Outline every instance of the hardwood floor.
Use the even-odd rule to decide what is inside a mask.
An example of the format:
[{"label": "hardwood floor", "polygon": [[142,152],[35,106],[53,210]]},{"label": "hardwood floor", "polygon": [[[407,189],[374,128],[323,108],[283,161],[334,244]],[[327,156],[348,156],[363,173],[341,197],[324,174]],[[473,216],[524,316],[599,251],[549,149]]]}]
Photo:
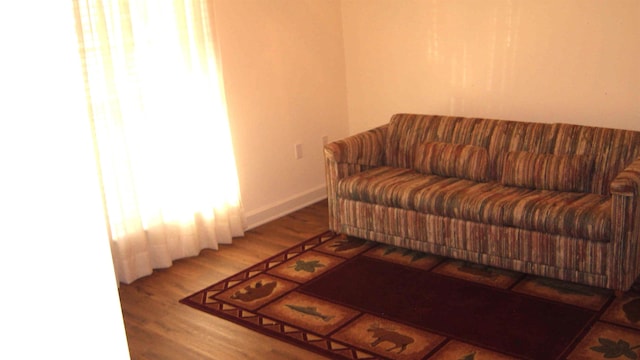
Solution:
[{"label": "hardwood floor", "polygon": [[327,359],[321,356],[267,336],[262,335],[230,322],[210,315],[179,303],[180,299],[242,270],[298,243],[328,229],[327,202],[322,201],[247,232],[244,237],[235,239],[233,245],[224,245],[217,251],[203,250],[199,256],[175,261],[172,267],[156,271],[150,276],[140,279],[129,285],[121,284],[119,290],[131,359],[137,360],[184,359],[226,359]]}]

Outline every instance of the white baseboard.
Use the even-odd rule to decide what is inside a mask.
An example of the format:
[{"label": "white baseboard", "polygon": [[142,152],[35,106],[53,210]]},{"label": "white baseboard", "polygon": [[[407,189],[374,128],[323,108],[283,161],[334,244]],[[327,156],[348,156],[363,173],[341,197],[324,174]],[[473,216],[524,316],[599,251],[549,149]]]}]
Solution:
[{"label": "white baseboard", "polygon": [[245,214],[247,230],[249,230],[286,215],[290,213],[327,198],[326,185],[322,184],[308,191],[294,195],[284,200],[276,202],[258,209],[250,211]]}]

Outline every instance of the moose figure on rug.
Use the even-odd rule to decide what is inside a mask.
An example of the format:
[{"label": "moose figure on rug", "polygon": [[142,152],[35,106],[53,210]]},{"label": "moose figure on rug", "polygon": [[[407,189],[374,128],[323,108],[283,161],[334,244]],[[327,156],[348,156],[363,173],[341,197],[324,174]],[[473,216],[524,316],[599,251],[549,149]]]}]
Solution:
[{"label": "moose figure on rug", "polygon": [[402,353],[407,347],[407,346],[415,341],[414,339],[408,336],[399,333],[393,330],[386,329],[381,327],[375,322],[367,331],[372,333],[372,336],[377,339],[370,344],[372,347],[376,347],[379,344],[386,341],[394,344],[395,346],[385,350],[390,351],[397,349],[401,349],[397,353]]}]

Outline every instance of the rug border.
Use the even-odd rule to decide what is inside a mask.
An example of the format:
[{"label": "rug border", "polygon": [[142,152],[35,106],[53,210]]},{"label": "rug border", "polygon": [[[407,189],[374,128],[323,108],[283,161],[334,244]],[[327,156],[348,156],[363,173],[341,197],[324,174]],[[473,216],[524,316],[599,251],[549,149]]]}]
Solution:
[{"label": "rug border", "polygon": [[[225,284],[223,291],[229,288],[226,284],[231,280],[243,274],[247,275],[244,279],[249,279],[267,271],[272,267],[264,267],[275,259],[286,256],[295,251],[294,256],[315,247],[342,235],[331,230],[328,230],[317,235],[313,236],[250,266],[217,282],[203,288],[179,300],[180,303],[211,315],[216,316],[240,326],[256,332],[262,335],[274,338],[311,352],[330,357],[338,356],[343,359],[352,359],[356,360],[369,359],[390,359],[343,342],[309,331],[302,329],[295,325],[258,314],[257,312],[237,307],[236,305],[221,301],[219,302],[233,307],[238,311],[244,311],[255,315],[263,319],[267,319],[275,323],[275,327],[296,329],[298,334],[304,337],[310,335],[321,340],[315,341],[324,343],[326,347],[315,346],[307,341],[293,337],[281,331],[264,327],[227,312],[206,307],[200,303],[195,302],[189,299],[219,285]],[[248,274],[257,268],[261,268],[260,272],[252,276]],[[340,345],[332,352],[331,345]],[[360,314],[356,318],[364,315]],[[295,252],[298,249],[302,250]]]},{"label": "rug border", "polygon": [[[280,256],[287,254],[297,247],[302,246],[309,242],[319,241],[317,245],[330,240],[340,235],[331,230],[329,230],[320,234],[313,236],[294,245],[265,259],[254,264],[238,272],[224,278],[224,279],[207,286],[186,296],[179,300],[179,303],[184,303],[190,301],[188,299],[198,294],[224,282],[241,274],[249,272],[252,269],[261,265],[268,263],[272,260]],[[328,238],[324,240],[321,239],[325,236]],[[185,305],[191,306],[191,303]]]}]

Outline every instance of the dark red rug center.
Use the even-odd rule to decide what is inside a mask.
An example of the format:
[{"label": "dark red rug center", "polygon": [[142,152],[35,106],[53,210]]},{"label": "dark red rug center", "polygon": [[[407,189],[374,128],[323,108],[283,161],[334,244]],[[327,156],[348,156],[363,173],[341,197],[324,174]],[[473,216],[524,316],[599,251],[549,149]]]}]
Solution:
[{"label": "dark red rug center", "polygon": [[592,311],[493,288],[441,275],[366,257],[359,257],[327,274],[302,286],[300,292],[356,308],[384,317],[486,347],[509,353],[521,357],[535,359],[557,359],[577,337],[596,314]]}]

